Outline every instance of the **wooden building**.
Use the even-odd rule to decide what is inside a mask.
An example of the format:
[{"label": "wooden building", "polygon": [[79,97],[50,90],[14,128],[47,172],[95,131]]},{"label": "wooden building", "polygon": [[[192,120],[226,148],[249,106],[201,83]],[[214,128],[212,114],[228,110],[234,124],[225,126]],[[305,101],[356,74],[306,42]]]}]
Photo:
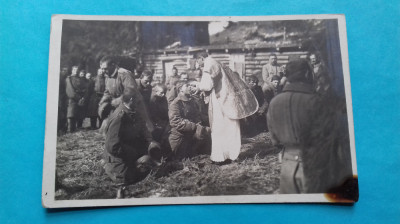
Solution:
[{"label": "wooden building", "polygon": [[[276,46],[278,45],[268,44],[256,44],[252,45],[246,44],[232,44],[218,45],[198,46],[207,50],[211,57],[228,66],[234,71],[238,72],[241,77],[247,74],[256,74],[262,83],[261,72],[263,65],[267,64],[271,54],[276,54],[277,56],[279,65],[284,65],[291,60],[302,58],[306,58],[308,53],[299,43],[289,43]],[[190,65],[190,61],[193,57],[187,54],[188,47],[184,47],[180,48],[158,50],[143,52],[142,57],[143,63],[146,68],[151,69],[155,71],[155,76],[162,77],[166,80],[171,75],[173,65],[177,67],[179,73],[193,69]]]}]

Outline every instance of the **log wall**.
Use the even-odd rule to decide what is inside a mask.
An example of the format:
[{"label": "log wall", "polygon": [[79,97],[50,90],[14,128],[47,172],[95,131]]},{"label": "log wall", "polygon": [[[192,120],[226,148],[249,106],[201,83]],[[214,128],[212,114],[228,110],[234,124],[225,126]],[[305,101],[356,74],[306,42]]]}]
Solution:
[{"label": "log wall", "polygon": [[[180,73],[188,69],[187,60],[192,57],[184,53],[162,54],[155,54],[145,54],[143,57],[143,63],[147,69],[154,69],[155,75],[160,76],[170,72],[170,71],[164,72],[164,62],[170,62],[174,63]],[[269,60],[269,56],[273,53],[269,52],[257,52],[253,54],[249,52],[237,53],[221,52],[215,53],[211,52],[210,54],[213,58],[226,65],[229,66],[230,56],[232,54],[240,54],[245,55],[245,59],[244,63],[245,67],[245,74],[259,74],[259,79],[261,76],[261,72],[263,65],[267,64]],[[279,65],[283,65],[288,63],[291,60],[302,58],[306,58],[308,52],[304,51],[297,51],[295,52],[274,52],[277,56]]]}]

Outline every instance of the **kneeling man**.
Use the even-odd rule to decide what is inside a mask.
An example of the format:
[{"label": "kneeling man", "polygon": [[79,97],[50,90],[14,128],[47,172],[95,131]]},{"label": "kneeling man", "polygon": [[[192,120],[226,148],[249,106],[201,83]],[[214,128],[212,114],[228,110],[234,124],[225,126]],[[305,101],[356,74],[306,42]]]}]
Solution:
[{"label": "kneeling man", "polygon": [[196,155],[206,147],[210,147],[211,133],[210,128],[205,126],[202,122],[200,111],[196,103],[191,96],[190,86],[186,82],[181,82],[176,85],[179,93],[176,99],[170,104],[169,111],[169,117],[171,129],[171,133],[169,139],[174,158],[177,159],[189,158]]},{"label": "kneeling man", "polygon": [[123,198],[123,193],[126,186],[138,182],[148,175],[151,169],[155,165],[160,149],[159,144],[153,140],[146,126],[145,120],[137,110],[134,97],[137,95],[132,91],[125,91],[122,97],[122,102],[116,110],[110,115],[108,124],[105,130],[106,135],[104,157],[106,163],[105,170],[108,176],[118,185],[117,198]]}]

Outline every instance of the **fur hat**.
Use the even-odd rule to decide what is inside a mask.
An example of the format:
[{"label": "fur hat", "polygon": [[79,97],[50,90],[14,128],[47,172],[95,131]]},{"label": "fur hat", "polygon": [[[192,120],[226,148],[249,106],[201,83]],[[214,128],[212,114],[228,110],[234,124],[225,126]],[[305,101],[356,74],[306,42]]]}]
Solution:
[{"label": "fur hat", "polygon": [[286,75],[287,79],[290,83],[300,82],[307,83],[311,84],[313,80],[312,79],[312,73],[311,68],[307,60],[303,59],[299,59],[299,60],[290,61],[287,65],[286,67],[287,71]]}]

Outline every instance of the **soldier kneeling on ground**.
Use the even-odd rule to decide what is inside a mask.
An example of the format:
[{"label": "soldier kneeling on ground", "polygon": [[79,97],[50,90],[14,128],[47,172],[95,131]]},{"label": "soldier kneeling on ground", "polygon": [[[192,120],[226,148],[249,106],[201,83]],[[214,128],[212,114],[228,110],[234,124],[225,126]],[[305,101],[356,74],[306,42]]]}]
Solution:
[{"label": "soldier kneeling on ground", "polygon": [[105,163],[105,170],[107,174],[115,183],[118,188],[117,193],[117,198],[123,198],[125,189],[127,185],[133,184],[142,180],[150,173],[151,169],[158,165],[161,158],[160,147],[158,143],[154,141],[146,126],[145,120],[137,110],[134,98],[136,96],[133,91],[124,91],[122,98],[122,102],[116,110],[110,115],[108,124],[105,129],[106,138],[105,143],[104,157]]},{"label": "soldier kneeling on ground", "polygon": [[172,151],[172,157],[177,160],[180,160],[184,158],[189,158],[195,156],[203,151],[211,151],[206,149],[211,147],[211,129],[202,123],[200,111],[197,104],[191,96],[190,86],[186,82],[181,82],[176,85],[179,93],[176,99],[171,104],[169,108],[169,117],[171,129],[171,133],[169,137],[169,140]]}]

